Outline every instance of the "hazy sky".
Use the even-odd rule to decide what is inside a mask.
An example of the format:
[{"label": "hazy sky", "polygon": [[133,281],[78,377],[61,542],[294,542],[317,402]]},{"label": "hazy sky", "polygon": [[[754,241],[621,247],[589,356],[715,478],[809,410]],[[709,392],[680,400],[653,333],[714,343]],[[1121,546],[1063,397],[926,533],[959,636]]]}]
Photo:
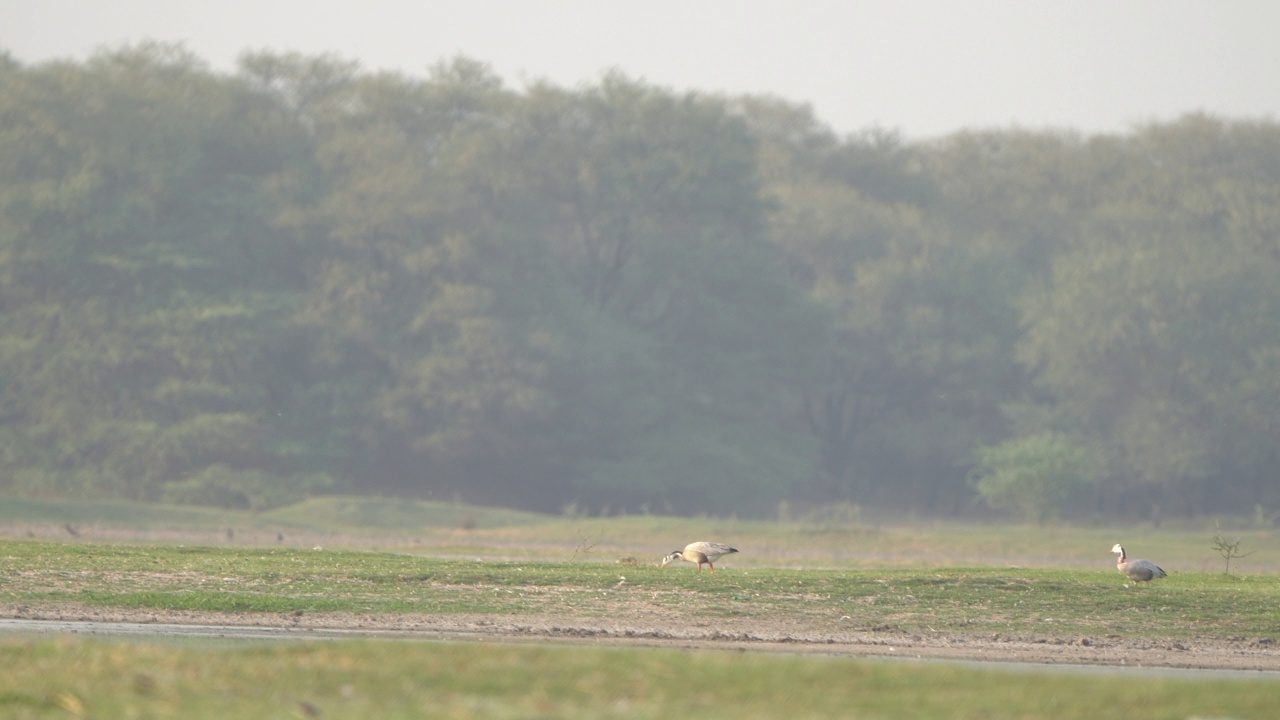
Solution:
[{"label": "hazy sky", "polygon": [[773,95],[812,105],[818,117],[841,133],[875,127],[899,131],[912,140],[969,128],[1072,128],[1090,133],[1127,131],[1137,124],[1199,111],[1235,118],[1280,118],[1280,0],[975,0],[764,1],[760,0],[455,0],[362,0],[354,3],[311,0],[0,0],[0,46],[24,64],[59,58],[83,59],[94,51],[149,40],[181,43],[216,69],[230,71],[243,50],[300,51],[309,54],[332,53],[358,61],[367,69],[394,69],[418,76],[439,60],[462,55],[487,63],[515,89],[534,79],[571,87],[595,81],[609,68],[672,89]]}]

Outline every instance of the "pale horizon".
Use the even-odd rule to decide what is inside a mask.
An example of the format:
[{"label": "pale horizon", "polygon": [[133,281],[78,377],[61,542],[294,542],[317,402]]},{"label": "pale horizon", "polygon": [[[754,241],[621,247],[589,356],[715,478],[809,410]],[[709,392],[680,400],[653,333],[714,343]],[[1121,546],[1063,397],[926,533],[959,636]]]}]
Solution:
[{"label": "pale horizon", "polygon": [[180,44],[218,71],[232,72],[241,53],[261,50],[334,55],[359,62],[367,71],[392,70],[420,77],[438,62],[461,56],[485,63],[513,89],[541,80],[571,88],[595,82],[609,70],[679,91],[775,96],[812,107],[817,118],[842,135],[878,128],[915,140],[975,129],[1057,129],[1091,134],[1121,132],[1199,112],[1232,119],[1275,120],[1280,113],[1280,83],[1273,78],[1280,56],[1274,32],[1280,25],[1280,4],[1258,0],[1228,3],[1169,1],[1048,3],[1002,0],[940,4],[912,1],[770,3],[757,1],[652,2],[643,5],[576,0],[527,3],[516,0],[475,0],[466,4],[373,0],[360,4],[279,0],[209,4],[178,0],[133,0],[87,4],[73,0],[0,0],[0,49],[26,65],[60,59],[83,60],[97,52],[150,42]]}]

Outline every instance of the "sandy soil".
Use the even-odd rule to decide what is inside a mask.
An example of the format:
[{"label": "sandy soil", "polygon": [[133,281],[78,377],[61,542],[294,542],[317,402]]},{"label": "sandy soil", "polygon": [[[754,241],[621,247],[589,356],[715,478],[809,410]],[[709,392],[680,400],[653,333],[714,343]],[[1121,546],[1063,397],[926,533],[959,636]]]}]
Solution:
[{"label": "sandy soil", "polygon": [[1094,665],[1280,672],[1280,649],[1272,639],[1240,639],[1173,642],[1116,637],[1086,638],[995,636],[913,635],[899,631],[854,629],[851,617],[826,628],[779,618],[723,618],[674,624],[660,621],[654,614],[621,609],[607,619],[508,615],[370,615],[294,613],[287,615],[128,610],[64,607],[43,609],[24,606],[0,607],[0,617],[10,619],[3,628],[42,631],[76,631],[77,623],[93,623],[88,632],[169,635],[193,634],[232,637],[388,637],[506,642],[553,642],[572,644],[657,646],[690,649],[709,649],[1059,665]]}]

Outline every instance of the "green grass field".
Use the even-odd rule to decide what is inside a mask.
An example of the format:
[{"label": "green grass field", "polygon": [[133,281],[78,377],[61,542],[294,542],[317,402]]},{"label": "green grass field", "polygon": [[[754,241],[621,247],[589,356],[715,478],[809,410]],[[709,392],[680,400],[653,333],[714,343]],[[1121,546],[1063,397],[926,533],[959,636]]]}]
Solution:
[{"label": "green grass field", "polygon": [[724,652],[511,646],[485,644],[392,641],[206,644],[199,645],[72,638],[56,640],[0,639],[0,716],[7,718],[308,718],[943,718],[985,720],[996,718],[1274,718],[1279,690],[1274,682],[1067,674],[1002,669],[986,671],[955,665]]},{"label": "green grass field", "polygon": [[[268,616],[543,616],[596,624],[637,611],[659,623],[737,624],[781,618],[817,632],[860,631],[970,639],[1002,634],[1034,639],[1149,638],[1153,642],[1280,641],[1280,550],[1270,529],[1226,524],[1250,554],[1226,574],[1209,544],[1213,523],[1154,528],[974,526],[942,523],[769,523],[707,518],[562,518],[450,505],[333,498],[259,515],[149,506],[0,500],[0,607],[6,616],[116,610],[222,612]],[[293,641],[168,640],[0,633],[0,718],[540,717],[1175,718],[1272,718],[1280,704],[1280,682],[1265,674],[1247,680],[1105,671],[1083,673],[729,651],[393,640]],[[711,576],[684,565],[660,570],[657,557],[691,539],[722,539],[743,548]],[[1141,588],[1127,587],[1106,552],[1117,539],[1171,571],[1169,579]]]},{"label": "green grass field", "polygon": [[[1160,529],[1138,523],[1116,526],[982,524],[872,517],[868,512],[852,519],[840,511],[804,517],[788,522],[761,522],[726,518],[641,516],[574,518],[448,503],[374,498],[324,497],[262,513],[104,501],[54,501],[0,497],[0,535],[75,542],[133,542],[222,546],[374,548],[439,557],[613,561],[624,556],[655,563],[665,553],[697,538],[729,542],[744,551],[731,560],[736,567],[885,567],[1010,566],[1106,569],[1112,566],[1111,544],[1123,542],[1133,555],[1154,559],[1171,571],[1221,572],[1224,562],[1209,546],[1218,518],[1166,521]],[[1232,571],[1243,574],[1280,573],[1280,530],[1251,518],[1223,518],[1223,534],[1241,540],[1241,549],[1252,554],[1234,563]]]}]

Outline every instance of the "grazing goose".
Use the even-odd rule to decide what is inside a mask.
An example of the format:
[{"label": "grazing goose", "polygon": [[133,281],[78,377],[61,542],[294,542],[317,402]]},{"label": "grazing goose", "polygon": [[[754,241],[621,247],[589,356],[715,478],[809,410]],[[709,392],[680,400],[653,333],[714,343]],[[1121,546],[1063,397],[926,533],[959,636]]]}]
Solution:
[{"label": "grazing goose", "polygon": [[690,562],[697,563],[699,573],[703,563],[709,565],[712,571],[715,572],[714,561],[725,555],[739,552],[737,549],[721,543],[700,541],[688,544],[683,550],[676,550],[665,557],[662,562],[662,568],[678,559]]},{"label": "grazing goose", "polygon": [[1136,586],[1140,581],[1149,582],[1155,579],[1166,577],[1167,573],[1161,568],[1147,560],[1143,559],[1126,560],[1126,554],[1124,548],[1119,544],[1115,544],[1111,550],[1112,553],[1118,553],[1117,566],[1118,570],[1127,576]]}]

